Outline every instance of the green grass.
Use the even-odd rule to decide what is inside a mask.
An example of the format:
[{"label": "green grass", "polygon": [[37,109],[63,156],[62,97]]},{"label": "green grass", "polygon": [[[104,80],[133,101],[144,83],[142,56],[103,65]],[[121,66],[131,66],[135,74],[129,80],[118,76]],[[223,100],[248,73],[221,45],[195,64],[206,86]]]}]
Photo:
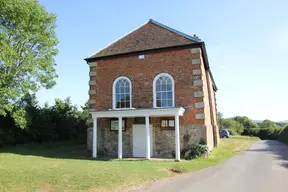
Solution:
[{"label": "green grass", "polygon": [[217,149],[213,150],[209,158],[201,158],[190,161],[183,161],[179,162],[167,161],[113,160],[106,161],[102,160],[93,160],[86,154],[84,145],[66,145],[61,147],[53,145],[48,147],[39,145],[26,145],[22,147],[8,148],[0,150],[0,191],[5,191],[9,192],[16,191],[111,191],[117,189],[121,189],[142,183],[148,181],[176,175],[171,169],[178,170],[182,172],[189,172],[212,166],[225,160],[250,146],[258,138],[242,137],[232,137],[223,140]]}]

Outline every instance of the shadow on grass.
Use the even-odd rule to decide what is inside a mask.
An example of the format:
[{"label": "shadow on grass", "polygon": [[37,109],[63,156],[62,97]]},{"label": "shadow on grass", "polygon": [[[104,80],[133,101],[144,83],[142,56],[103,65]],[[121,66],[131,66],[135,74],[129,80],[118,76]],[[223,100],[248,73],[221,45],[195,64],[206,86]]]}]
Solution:
[{"label": "shadow on grass", "polygon": [[21,155],[28,156],[38,156],[50,158],[65,159],[91,160],[100,161],[109,161],[117,159],[117,157],[109,156],[102,156],[100,155],[97,159],[93,159],[91,156],[91,152],[87,152],[86,144],[75,144],[64,142],[57,142],[55,143],[33,144],[27,144],[0,148],[0,153],[8,153]]},{"label": "shadow on grass", "polygon": [[281,165],[286,168],[288,169],[288,145],[284,143],[278,141],[272,140],[266,140],[262,141],[266,144],[265,147],[265,148],[254,149],[250,149],[246,151],[264,152],[267,153],[267,152],[271,154],[276,155],[277,159],[278,159],[282,161]]}]

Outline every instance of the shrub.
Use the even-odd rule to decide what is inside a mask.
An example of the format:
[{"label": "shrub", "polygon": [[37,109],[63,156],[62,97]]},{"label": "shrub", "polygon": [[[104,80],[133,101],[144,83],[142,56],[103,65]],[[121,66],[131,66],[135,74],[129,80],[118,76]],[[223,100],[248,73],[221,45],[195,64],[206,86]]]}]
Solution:
[{"label": "shrub", "polygon": [[229,135],[234,135],[232,136],[236,135],[240,135],[233,129],[225,129],[231,134]]},{"label": "shrub", "polygon": [[281,133],[283,129],[281,128],[249,128],[244,130],[242,134],[243,135],[254,136],[258,137],[263,140],[275,140],[279,139],[280,133]]},{"label": "shrub", "polygon": [[207,143],[204,138],[201,138],[199,142],[200,145],[207,145]]},{"label": "shrub", "polygon": [[185,158],[183,159],[189,160],[199,157],[207,156],[209,152],[208,146],[207,145],[197,144],[199,145],[193,144],[191,145],[189,145],[186,149],[182,149],[181,152],[181,158]]},{"label": "shrub", "polygon": [[281,131],[279,138],[281,141],[288,143],[288,125],[284,126],[286,127]]}]

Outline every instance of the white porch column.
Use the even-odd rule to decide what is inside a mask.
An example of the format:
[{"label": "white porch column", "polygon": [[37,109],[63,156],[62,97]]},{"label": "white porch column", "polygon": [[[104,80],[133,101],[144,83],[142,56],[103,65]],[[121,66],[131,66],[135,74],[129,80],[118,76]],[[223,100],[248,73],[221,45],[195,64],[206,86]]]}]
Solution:
[{"label": "white porch column", "polygon": [[121,159],[122,159],[122,117],[119,117],[118,120],[118,158]]},{"label": "white porch column", "polygon": [[150,129],[149,116],[145,116],[145,120],[146,134],[146,159],[148,159],[149,161],[150,157]]},{"label": "white porch column", "polygon": [[175,159],[176,161],[180,161],[180,141],[179,126],[179,115],[176,115],[175,118]]},{"label": "white porch column", "polygon": [[92,150],[92,158],[97,158],[97,118],[93,118],[93,131],[92,135],[93,139]]}]

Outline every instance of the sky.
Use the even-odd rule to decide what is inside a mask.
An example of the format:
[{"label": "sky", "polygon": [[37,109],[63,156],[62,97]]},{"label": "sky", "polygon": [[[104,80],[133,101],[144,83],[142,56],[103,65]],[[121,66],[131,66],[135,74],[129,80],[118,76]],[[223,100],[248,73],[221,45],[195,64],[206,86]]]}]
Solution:
[{"label": "sky", "polygon": [[151,18],[168,26],[190,35],[197,34],[206,44],[209,62],[218,90],[216,94],[218,111],[222,112],[225,118],[240,115],[246,116],[255,120],[270,119],[276,121],[287,120],[288,98],[288,62],[287,58],[288,52],[288,1],[284,0],[244,0],[240,1],[220,0],[216,1],[182,0],[173,1],[167,0],[147,0],[143,1],[127,0],[115,1],[83,0],[79,1],[63,0],[39,0],[48,12],[57,14],[57,27],[56,31],[59,41],[59,53],[55,58],[57,65],[56,69],[59,76],[56,87],[49,90],[41,90],[36,94],[41,105],[45,102],[52,104],[55,98],[62,98],[71,97],[73,104],[82,105],[88,100],[89,67],[83,59],[98,51],[146,22]]}]

